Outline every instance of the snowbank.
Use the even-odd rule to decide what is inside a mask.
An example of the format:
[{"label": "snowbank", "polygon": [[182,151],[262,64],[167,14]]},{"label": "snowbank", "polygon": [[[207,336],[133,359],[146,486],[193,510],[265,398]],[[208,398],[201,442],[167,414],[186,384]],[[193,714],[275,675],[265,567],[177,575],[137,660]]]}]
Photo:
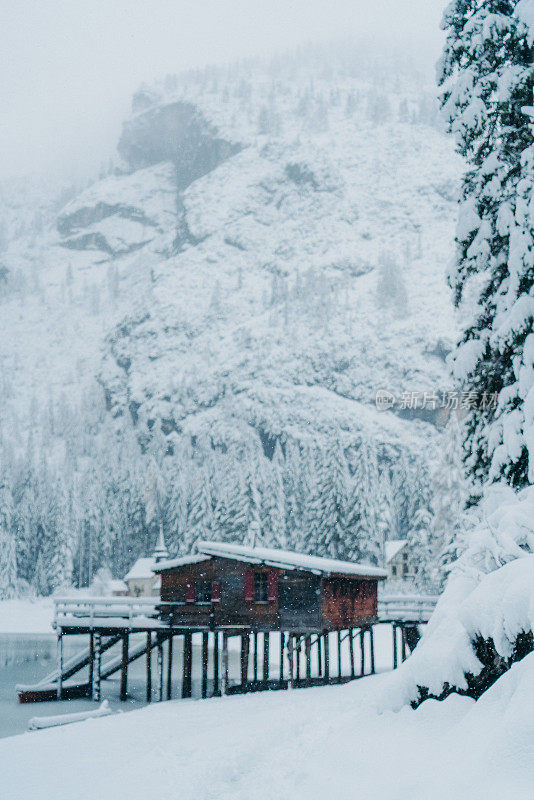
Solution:
[{"label": "snowbank", "polygon": [[400,713],[377,713],[377,705],[392,676],[382,675],[344,686],[253,695],[202,701],[175,701],[128,713],[0,740],[0,764],[3,794],[13,800],[37,797],[41,800],[132,800],[178,792],[181,800],[239,800],[253,795],[260,800],[322,800],[326,796],[352,800],[356,795],[381,800],[449,800],[453,797],[486,800],[509,798],[531,800],[534,777],[534,712],[531,687],[534,677],[534,656],[529,656],[500,680],[478,703],[456,695],[441,703],[429,701],[415,711],[405,707]]},{"label": "snowbank", "polygon": [[[484,666],[475,653],[474,643],[477,639],[492,640],[498,656],[505,660],[512,659],[519,634],[534,631],[534,554],[513,561],[486,576],[478,583],[473,576],[459,572],[452,577],[420,642],[412,657],[402,665],[393,676],[383,700],[384,707],[397,708],[419,698],[419,687],[427,688],[431,695],[441,695],[446,683],[461,690],[468,690],[467,674],[479,676]],[[495,664],[496,669],[506,669],[507,663]]]}]

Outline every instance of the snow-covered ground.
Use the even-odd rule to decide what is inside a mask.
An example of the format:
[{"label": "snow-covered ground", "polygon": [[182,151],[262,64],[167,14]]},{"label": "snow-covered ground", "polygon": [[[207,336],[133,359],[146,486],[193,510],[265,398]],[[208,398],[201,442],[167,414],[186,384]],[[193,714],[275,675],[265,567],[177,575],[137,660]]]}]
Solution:
[{"label": "snow-covered ground", "polygon": [[15,800],[34,797],[43,800],[131,800],[161,795],[178,797],[182,800],[240,800],[254,795],[259,800],[283,799],[310,800],[327,796],[343,800],[359,796],[384,800],[497,799],[531,800],[534,777],[534,721],[531,686],[534,675],[534,654],[510,670],[478,703],[454,695],[442,703],[427,701],[416,712],[406,707],[400,712],[377,713],[377,706],[391,676],[383,675],[342,686],[199,701],[173,701],[132,712],[10,738],[0,742],[0,763],[3,796]]},{"label": "snow-covered ground", "polygon": [[37,600],[17,599],[0,601],[0,633],[17,634],[38,634],[53,633],[52,622],[54,610],[52,598],[42,598]]}]

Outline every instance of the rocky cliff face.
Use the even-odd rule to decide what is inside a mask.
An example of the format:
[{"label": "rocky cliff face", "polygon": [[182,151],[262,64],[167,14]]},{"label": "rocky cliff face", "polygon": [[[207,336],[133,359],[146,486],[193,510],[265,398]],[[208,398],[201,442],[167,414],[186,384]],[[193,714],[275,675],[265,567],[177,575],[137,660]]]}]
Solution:
[{"label": "rocky cliff face", "polygon": [[208,124],[199,109],[192,103],[180,101],[161,103],[136,114],[124,124],[122,134],[118,144],[118,151],[132,170],[137,170],[170,160],[176,166],[176,182],[178,190],[183,190],[194,181],[216,168],[219,164],[239,151],[240,147],[237,143],[229,142],[219,136],[214,127]]},{"label": "rocky cliff face", "polygon": [[28,276],[23,312],[16,292],[4,302],[1,324],[17,341],[0,344],[0,361],[10,384],[9,401],[26,420],[32,394],[79,395],[96,379],[103,386],[109,411],[118,421],[131,420],[143,442],[160,435],[173,447],[184,435],[193,442],[201,436],[224,449],[259,439],[267,449],[280,437],[324,441],[340,430],[345,437],[368,436],[389,446],[422,451],[437,436],[430,417],[377,411],[373,399],[378,388],[396,393],[441,389],[447,380],[442,351],[454,330],[450,301],[443,277],[450,250],[455,212],[455,182],[459,167],[449,143],[435,127],[416,83],[407,75],[378,94],[368,76],[318,69],[316,75],[295,65],[286,74],[263,68],[220,73],[217,79],[187,78],[137,97],[134,115],[125,123],[119,146],[126,171],[99,181],[65,206],[57,217],[57,232],[47,231],[36,241],[16,244],[6,255],[6,267]]}]

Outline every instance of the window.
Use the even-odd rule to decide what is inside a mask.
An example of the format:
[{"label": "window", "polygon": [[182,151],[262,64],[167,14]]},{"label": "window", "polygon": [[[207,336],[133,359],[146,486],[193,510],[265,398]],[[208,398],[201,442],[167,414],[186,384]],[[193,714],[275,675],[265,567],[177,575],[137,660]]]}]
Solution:
[{"label": "window", "polygon": [[195,587],[195,599],[196,603],[211,603],[211,581],[201,580],[203,581],[197,581]]},{"label": "window", "polygon": [[268,603],[268,574],[265,572],[254,572],[254,602],[259,603]]},{"label": "window", "polygon": [[340,598],[347,597],[354,598],[358,597],[360,589],[359,585],[353,581],[345,579],[341,579],[334,582],[332,586],[332,593],[335,598],[339,597]]},{"label": "window", "polygon": [[404,563],[403,570],[403,575],[407,575],[409,572],[408,566],[405,564]]},{"label": "window", "polygon": [[396,576],[397,574],[397,568],[396,566],[392,566],[391,569],[392,576]]}]

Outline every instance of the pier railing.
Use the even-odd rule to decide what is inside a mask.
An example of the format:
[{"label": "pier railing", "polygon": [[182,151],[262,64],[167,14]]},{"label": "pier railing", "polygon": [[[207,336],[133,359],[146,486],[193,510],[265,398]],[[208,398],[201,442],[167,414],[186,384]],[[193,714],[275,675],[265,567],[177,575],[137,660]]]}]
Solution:
[{"label": "pier railing", "polygon": [[400,595],[386,595],[379,597],[378,604],[378,618],[380,622],[387,622],[402,621],[418,623],[419,622],[423,623],[428,621],[434,610],[438,600],[438,596],[428,595]]},{"label": "pier railing", "polygon": [[157,607],[163,605],[158,597],[58,597],[54,599],[54,609],[53,628],[57,627],[58,621],[64,621],[65,617],[88,620],[90,624],[103,619],[121,619],[131,623],[135,620],[155,617],[157,613]]},{"label": "pier railing", "polygon": [[[163,606],[174,606],[183,604],[162,602],[158,597],[58,597],[54,599],[55,610],[53,623],[56,628],[59,621],[64,622],[66,618],[88,621],[90,626],[103,619],[125,620],[125,626],[131,627],[138,620],[155,619]],[[428,621],[436,605],[438,597],[429,595],[398,595],[382,595],[378,602],[378,621],[383,622],[403,621],[416,623]]]}]

